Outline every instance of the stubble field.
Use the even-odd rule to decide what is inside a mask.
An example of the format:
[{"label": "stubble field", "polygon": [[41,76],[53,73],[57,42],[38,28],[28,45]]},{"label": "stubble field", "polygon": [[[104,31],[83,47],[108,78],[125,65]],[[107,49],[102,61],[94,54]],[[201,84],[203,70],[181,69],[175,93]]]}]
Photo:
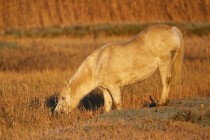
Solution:
[{"label": "stubble field", "polygon": [[97,89],[92,92],[83,102],[84,104],[70,114],[53,115],[52,110],[56,101],[56,95],[61,89],[65,80],[71,76],[79,65],[85,58],[89,54],[93,51],[106,43],[113,42],[125,41],[132,36],[116,36],[108,37],[103,35],[96,38],[91,36],[87,36],[80,38],[61,37],[31,38],[24,37],[20,38],[9,36],[0,38],[0,137],[3,139],[66,139],[87,139],[91,138],[98,139],[102,138],[107,139],[115,138],[130,139],[128,138],[137,139],[141,138],[148,139],[180,139],[185,138],[206,139],[210,139],[210,72],[210,43],[209,36],[197,37],[199,36],[185,36],[185,53],[182,78],[182,84],[178,92],[172,87],[169,97],[170,100],[167,106],[154,108],[146,108],[144,105],[150,95],[158,101],[162,88],[159,74],[159,70],[150,78],[140,83],[123,88],[122,93],[123,107],[123,111],[113,111],[109,113],[103,114],[103,98]]}]

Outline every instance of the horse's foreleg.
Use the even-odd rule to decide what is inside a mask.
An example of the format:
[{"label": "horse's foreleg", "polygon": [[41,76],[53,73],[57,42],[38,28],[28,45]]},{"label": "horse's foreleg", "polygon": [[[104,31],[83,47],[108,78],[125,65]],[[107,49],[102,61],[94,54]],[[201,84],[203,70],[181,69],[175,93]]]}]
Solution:
[{"label": "horse's foreleg", "polygon": [[167,104],[166,103],[167,101],[170,88],[171,80],[171,60],[169,59],[170,60],[165,61],[167,60],[163,61],[160,61],[159,66],[160,73],[162,81],[163,87],[163,89],[159,103],[161,105]]},{"label": "horse's foreleg", "polygon": [[105,112],[109,112],[111,110],[113,101],[112,102],[112,98],[108,90],[106,89],[102,89],[103,94],[104,98],[104,106],[105,110],[104,108]]},{"label": "horse's foreleg", "polygon": [[121,110],[122,109],[121,98],[121,93],[120,88],[111,88],[109,89],[112,96],[113,97],[114,105],[117,110]]}]

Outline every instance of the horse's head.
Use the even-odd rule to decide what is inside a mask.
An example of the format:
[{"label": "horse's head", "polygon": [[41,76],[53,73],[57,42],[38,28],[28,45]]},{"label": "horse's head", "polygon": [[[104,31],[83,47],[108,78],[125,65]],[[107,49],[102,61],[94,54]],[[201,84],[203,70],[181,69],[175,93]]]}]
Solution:
[{"label": "horse's head", "polygon": [[73,99],[70,93],[71,93],[70,89],[68,87],[64,87],[66,88],[63,88],[59,96],[58,97],[58,102],[54,111],[58,113],[60,112],[65,113],[69,114],[68,113],[73,109],[74,104]]}]

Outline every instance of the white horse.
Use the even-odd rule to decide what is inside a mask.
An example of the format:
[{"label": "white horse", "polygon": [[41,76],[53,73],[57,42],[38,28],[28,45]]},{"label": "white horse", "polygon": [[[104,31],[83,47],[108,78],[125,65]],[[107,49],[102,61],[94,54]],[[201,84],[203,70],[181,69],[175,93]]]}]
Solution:
[{"label": "white horse", "polygon": [[66,83],[59,96],[57,105],[54,111],[61,112],[65,112],[67,113],[78,106],[80,100],[92,90],[99,87],[102,91],[104,96],[104,100],[105,112],[110,112],[113,102],[116,107],[116,109],[121,110],[121,91],[122,87],[127,85],[136,83],[142,81],[150,76],[159,68],[163,86],[163,91],[159,103],[161,105],[165,104],[167,100],[170,87],[171,79],[171,70],[173,62],[174,64],[174,75],[172,75],[176,81],[180,81],[181,70],[183,55],[183,39],[181,31],[177,27],[173,27],[165,25],[155,25],[147,28],[130,40],[126,42],[122,43],[113,43],[105,45],[98,49],[87,57],[81,64],[73,76]]}]

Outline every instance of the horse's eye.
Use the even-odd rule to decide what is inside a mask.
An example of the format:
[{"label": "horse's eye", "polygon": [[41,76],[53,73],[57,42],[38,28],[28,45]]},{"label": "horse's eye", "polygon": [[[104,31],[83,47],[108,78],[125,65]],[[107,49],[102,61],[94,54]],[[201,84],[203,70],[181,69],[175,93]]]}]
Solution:
[{"label": "horse's eye", "polygon": [[65,97],[62,97],[62,100],[65,100]]}]

